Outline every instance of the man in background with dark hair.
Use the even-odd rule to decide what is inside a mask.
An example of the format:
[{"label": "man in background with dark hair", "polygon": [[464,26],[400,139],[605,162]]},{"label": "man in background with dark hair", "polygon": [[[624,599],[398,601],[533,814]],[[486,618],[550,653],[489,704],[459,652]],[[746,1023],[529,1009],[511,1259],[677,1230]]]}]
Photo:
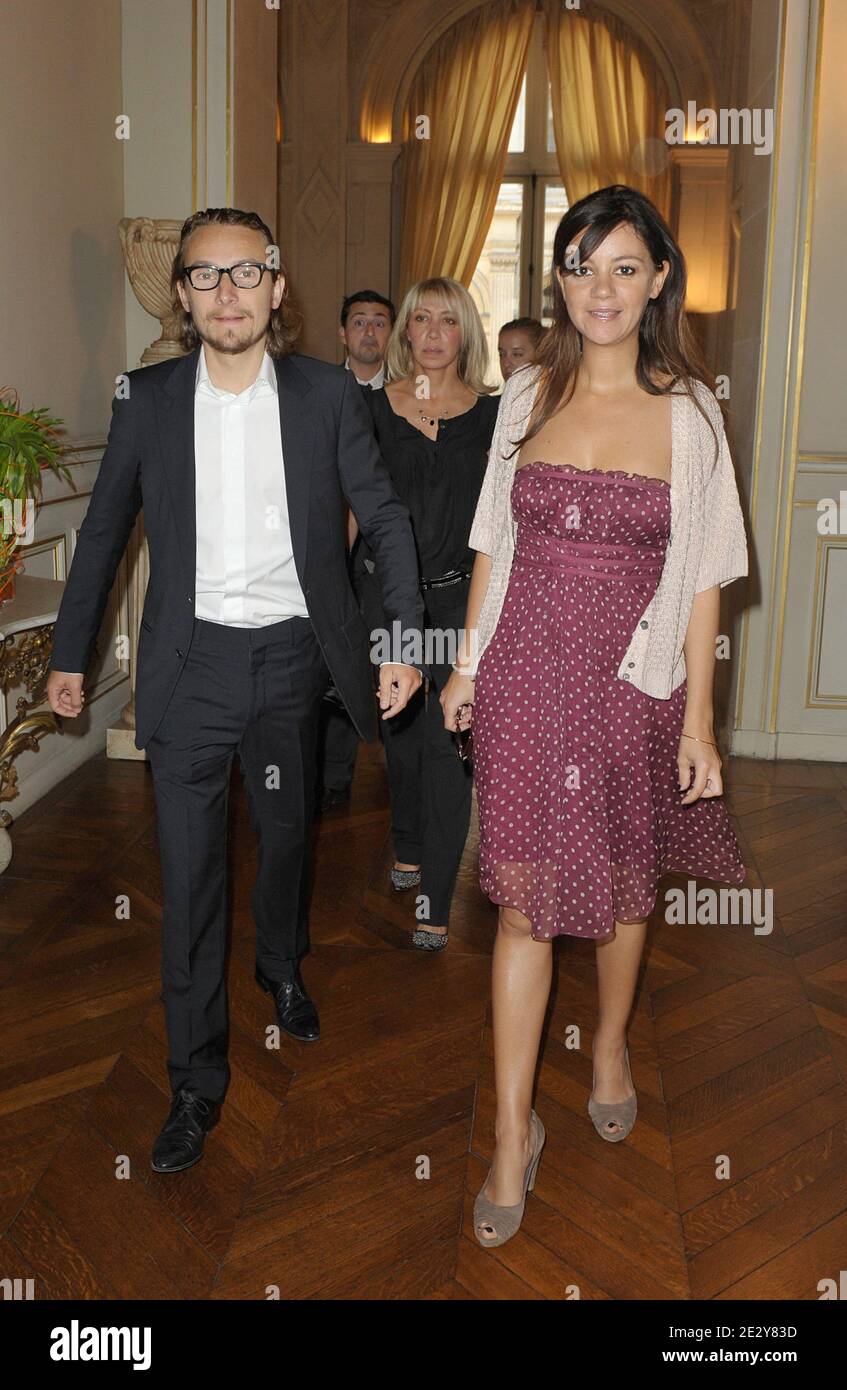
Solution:
[{"label": "man in background with dark hair", "polygon": [[339,338],[346,349],[345,367],[353,371],[360,385],[379,390],[384,384],[384,359],[388,341],[397,315],[392,301],[376,291],[365,289],[347,296],[341,305]]},{"label": "man in background with dark hair", "polygon": [[[205,1134],[216,1122],[229,1080],[227,985],[227,804],[233,755],[239,753],[259,854],[252,904],[256,928],[256,982],[275,999],[278,1026],[302,1042],[319,1037],[317,1009],[306,991],[298,963],[308,948],[308,895],[318,713],[329,679],[334,681],[363,739],[374,739],[378,726],[368,631],[349,584],[346,500],[372,548],[403,638],[416,631],[422,648],[423,607],[412,527],[381,458],[361,389],[347,371],[293,351],[298,326],[270,231],[258,215],[224,207],[195,214],[184,223],[171,280],[187,355],[132,371],[114,400],[109,438],[75,550],[55,628],[47,696],[56,715],[73,719],[83,708],[82,684],[119,562],[142,504],[151,572],[140,626],[136,691],[136,747],[146,748],[153,777],[162,875],[162,990],[169,1050],[170,1114],[153,1147],[152,1167],[163,1174],[188,1168],[202,1157]],[[395,649],[378,674],[381,718],[394,718],[419,687],[426,669],[403,662]]]},{"label": "man in background with dark hair", "polygon": [[[384,383],[384,356],[396,315],[394,303],[377,291],[365,289],[347,296],[341,304],[339,338],[347,350],[344,366],[354,374],[360,386],[367,389],[380,390]],[[317,803],[321,811],[349,801],[357,756],[359,737],[335,688],[331,685],[322,704],[318,740],[318,785],[316,791]],[[360,556],[361,543],[357,534],[350,553],[349,572],[354,591],[361,605],[363,592]],[[374,625],[365,614],[369,629]]]}]

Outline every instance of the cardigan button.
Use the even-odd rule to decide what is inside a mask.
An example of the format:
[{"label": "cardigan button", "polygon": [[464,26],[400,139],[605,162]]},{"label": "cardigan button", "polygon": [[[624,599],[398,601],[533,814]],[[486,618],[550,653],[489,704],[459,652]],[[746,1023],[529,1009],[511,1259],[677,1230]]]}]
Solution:
[{"label": "cardigan button", "polygon": [[631,661],[627,664],[629,668],[634,668],[635,664],[635,663]]},{"label": "cardigan button", "polygon": [[624,673],[622,677],[623,680],[630,680],[630,676],[626,673]]},{"label": "cardigan button", "polygon": [[640,626],[642,629],[646,629],[649,625],[647,620],[643,620],[640,622]]}]

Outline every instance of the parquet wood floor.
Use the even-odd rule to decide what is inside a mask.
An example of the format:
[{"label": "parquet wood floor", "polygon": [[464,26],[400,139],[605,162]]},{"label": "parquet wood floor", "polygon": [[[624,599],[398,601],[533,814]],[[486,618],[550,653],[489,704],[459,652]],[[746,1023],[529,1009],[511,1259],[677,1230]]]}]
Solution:
[{"label": "parquet wood floor", "polygon": [[[470,1212],[492,1153],[494,1107],[488,966],[497,913],[477,887],[477,816],[466,847],[446,951],[432,956],[410,948],[414,895],[393,892],[384,757],[376,744],[361,745],[352,800],[316,823],[311,952],[302,971],[321,1013],[322,1037],[317,1044],[264,1046],[273,1006],[254,984],[250,895],[256,852],[237,768],[231,796],[231,1090],[200,1165],[169,1178],[150,1171],[149,1151],[168,1109],[165,1037],[159,990],[160,886],[152,779],[148,765],[93,758],[13,826],[14,860],[0,882],[0,1233],[3,1277],[35,1278],[38,1298],[264,1299],[273,1285],[285,1299],[818,1299],[818,1280],[839,1274],[847,1246],[847,764],[731,762],[727,797],[754,886],[773,888],[774,931],[757,936],[750,925],[651,926],[629,1041],[640,1114],[632,1136],[622,1145],[603,1144],[586,1114],[597,993],[593,946],[572,939],[557,944],[554,990],[539,1068],[536,1104],[549,1136],[521,1233],[499,1251],[483,1251],[473,1237]],[[131,915],[116,919],[115,899],[126,894]],[[582,1031],[582,1049],[567,1046],[572,1024]]]}]

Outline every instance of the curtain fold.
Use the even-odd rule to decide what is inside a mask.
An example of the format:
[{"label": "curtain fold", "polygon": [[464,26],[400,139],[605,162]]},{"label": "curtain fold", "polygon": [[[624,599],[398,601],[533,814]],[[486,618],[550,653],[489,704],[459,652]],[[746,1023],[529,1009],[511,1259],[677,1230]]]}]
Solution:
[{"label": "curtain fold", "polygon": [[[421,278],[438,275],[451,276],[469,288],[492,220],[505,164],[508,142],[525,70],[535,11],[535,0],[495,0],[450,29],[428,54],[411,87],[402,129],[406,152],[404,205],[400,254],[400,294]],[[430,139],[416,139],[415,120],[422,115],[430,117]]]},{"label": "curtain fold", "polygon": [[671,182],[669,152],[664,138],[665,112],[671,104],[665,79],[654,57],[613,14],[594,10],[592,19],[562,7],[560,0],[544,0],[548,62],[557,160],[570,205],[588,193],[614,183],[626,183],[647,195],[667,220],[670,213]]}]

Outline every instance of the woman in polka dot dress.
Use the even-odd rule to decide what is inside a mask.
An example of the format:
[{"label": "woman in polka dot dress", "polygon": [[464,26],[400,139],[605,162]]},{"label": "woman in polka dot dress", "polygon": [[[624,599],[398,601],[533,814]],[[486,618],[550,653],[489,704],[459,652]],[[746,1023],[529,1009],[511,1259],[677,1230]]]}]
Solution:
[{"label": "woman in polka dot dress", "polygon": [[[481,1245],[500,1245],[518,1229],[545,1135],[530,1100],[551,980],[553,940],[562,934],[597,943],[599,1017],[592,1048],[594,1085],[589,1109],[600,1136],[614,1141],[625,1138],[634,1124],[636,1104],[625,1037],[647,925],[662,874],[671,870],[740,885],[746,870],[722,800],[721,762],[713,733],[712,693],[720,591],[728,573],[693,594],[684,634],[684,665],[669,698],[657,698],[638,687],[638,660],[626,660],[668,563],[677,454],[673,392],[705,379],[684,315],[685,265],[672,235],[652,203],[634,190],[617,186],[582,199],[562,219],[554,243],[554,322],[538,357],[537,389],[525,433],[515,444],[510,500],[516,531],[507,588],[493,634],[475,664],[465,647],[441,698],[447,727],[473,725],[482,890],[500,907],[492,976],[497,1113],[494,1162],[475,1206],[475,1232]],[[476,518],[471,543],[479,542],[465,628],[474,632],[489,584],[497,541]],[[747,572],[742,523],[737,525],[729,575]],[[730,505],[739,508],[732,479]],[[686,544],[690,566],[697,547]]]}]

